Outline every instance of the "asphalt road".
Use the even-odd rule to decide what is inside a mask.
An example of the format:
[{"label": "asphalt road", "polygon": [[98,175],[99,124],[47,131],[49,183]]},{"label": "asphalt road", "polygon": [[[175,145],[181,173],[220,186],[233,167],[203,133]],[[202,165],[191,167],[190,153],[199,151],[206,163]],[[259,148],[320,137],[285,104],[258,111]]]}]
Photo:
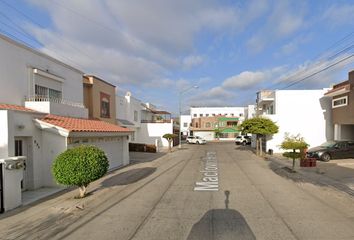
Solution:
[{"label": "asphalt road", "polygon": [[[32,228],[21,235],[22,239],[53,239],[98,240],[111,239],[126,240],[131,239],[158,240],[177,239],[175,240],[248,239],[354,239],[354,199],[348,195],[327,187],[310,183],[294,181],[288,178],[268,162],[258,158],[246,148],[236,146],[232,143],[209,143],[205,145],[188,145],[183,149],[166,155],[151,162],[146,162],[121,170],[105,179],[101,184],[105,190],[104,195],[92,194],[92,200],[96,195],[107,198],[98,205],[90,204],[81,213],[69,215],[76,216],[48,221],[46,225],[38,224],[40,231]],[[214,183],[205,187],[197,185],[205,180]],[[199,191],[195,191],[196,186]]]}]

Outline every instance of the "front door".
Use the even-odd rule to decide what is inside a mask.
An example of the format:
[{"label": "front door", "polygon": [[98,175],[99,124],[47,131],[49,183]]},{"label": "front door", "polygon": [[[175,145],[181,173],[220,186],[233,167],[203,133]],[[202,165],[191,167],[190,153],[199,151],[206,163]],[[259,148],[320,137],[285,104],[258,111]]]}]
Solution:
[{"label": "front door", "polygon": [[15,156],[26,156],[25,165],[23,175],[23,179],[21,182],[21,187],[22,191],[28,190],[27,189],[27,181],[28,183],[27,174],[27,169],[26,165],[28,164],[27,160],[28,162],[27,156],[28,150],[26,138],[15,138]]}]

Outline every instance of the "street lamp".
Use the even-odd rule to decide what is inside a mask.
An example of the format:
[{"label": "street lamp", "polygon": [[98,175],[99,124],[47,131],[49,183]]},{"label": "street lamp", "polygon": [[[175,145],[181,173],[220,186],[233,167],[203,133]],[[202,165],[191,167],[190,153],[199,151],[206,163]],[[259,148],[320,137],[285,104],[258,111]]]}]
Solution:
[{"label": "street lamp", "polygon": [[181,136],[182,124],[181,117],[182,113],[181,104],[182,95],[188,91],[192,89],[196,89],[199,87],[196,85],[191,87],[190,87],[183,90],[179,92],[179,144],[178,148],[182,148],[181,140]]}]

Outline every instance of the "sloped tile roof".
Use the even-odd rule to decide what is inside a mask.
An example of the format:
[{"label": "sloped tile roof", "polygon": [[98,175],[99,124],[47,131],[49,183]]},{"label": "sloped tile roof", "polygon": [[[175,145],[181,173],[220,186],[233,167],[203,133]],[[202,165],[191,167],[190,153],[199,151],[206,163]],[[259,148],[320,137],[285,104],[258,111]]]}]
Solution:
[{"label": "sloped tile roof", "polygon": [[350,90],[350,84],[344,84],[346,85],[342,85],[334,88],[330,90],[326,93],[324,94],[327,95],[343,89],[346,90]]},{"label": "sloped tile roof", "polygon": [[6,104],[0,103],[0,109],[7,110],[14,110],[18,111],[31,112],[38,112],[33,110],[22,106],[10,104]]},{"label": "sloped tile roof", "polygon": [[127,128],[124,128],[120,126],[102,121],[100,120],[96,120],[76,118],[66,117],[49,114],[39,120],[48,123],[58,127],[60,127],[67,130],[71,132],[131,132],[131,130]]}]

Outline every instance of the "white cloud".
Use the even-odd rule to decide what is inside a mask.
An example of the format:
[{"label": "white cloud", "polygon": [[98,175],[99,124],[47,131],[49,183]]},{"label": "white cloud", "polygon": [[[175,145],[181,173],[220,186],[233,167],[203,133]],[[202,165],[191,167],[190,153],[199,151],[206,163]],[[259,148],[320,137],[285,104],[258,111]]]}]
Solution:
[{"label": "white cloud", "polygon": [[272,10],[265,25],[248,40],[247,45],[251,53],[255,54],[261,52],[267,45],[272,43],[280,39],[288,37],[298,31],[305,26],[305,20],[306,6],[301,2],[293,2],[282,0],[284,1],[277,1]]},{"label": "white cloud", "polygon": [[222,87],[226,89],[240,89],[240,90],[253,88],[259,84],[273,79],[283,72],[285,71],[285,67],[281,66],[282,67],[277,67],[269,70],[257,71],[245,71],[240,73],[240,74],[232,76],[228,78],[222,83]]}]

